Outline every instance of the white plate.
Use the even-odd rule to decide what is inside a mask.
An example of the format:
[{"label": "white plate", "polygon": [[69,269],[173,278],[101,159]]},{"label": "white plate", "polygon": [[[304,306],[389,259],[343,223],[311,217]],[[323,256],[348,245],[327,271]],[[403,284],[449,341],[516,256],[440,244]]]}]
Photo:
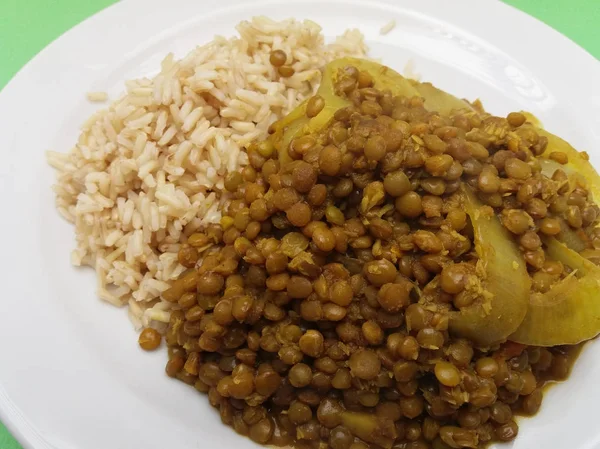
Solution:
[{"label": "white plate", "polygon": [[[122,88],[123,80],[154,73],[164,55],[173,50],[179,56],[216,34],[233,35],[235,23],[256,14],[313,19],[324,26],[325,33],[332,37],[348,27],[358,27],[365,33],[373,54],[400,71],[411,58],[421,76],[454,93],[469,98],[480,97],[488,109],[499,114],[523,108],[532,111],[549,128],[590,154],[599,166],[600,122],[600,63],[569,40],[535,20],[493,0],[430,0],[408,1],[386,0],[267,1],[127,0],[107,9],[60,37],[22,70],[0,94],[0,128],[2,132],[0,175],[1,220],[0,231],[3,241],[0,340],[0,418],[27,449],[134,449],[254,447],[252,443],[224,427],[203,396],[164,375],[165,351],[150,355],[138,350],[135,334],[124,312],[104,304],[94,296],[94,277],[90,270],[76,270],[69,265],[69,253],[74,243],[72,229],[54,211],[52,191],[53,171],[45,164],[45,149],[67,151],[76,140],[79,125],[95,108],[86,102],[85,91],[108,90],[114,97]],[[538,416],[524,421],[513,449],[588,449],[600,446],[597,412],[600,401],[600,344],[596,342],[585,350],[569,382],[551,389]],[[379,36],[379,28],[394,18],[398,26],[386,36]]]}]

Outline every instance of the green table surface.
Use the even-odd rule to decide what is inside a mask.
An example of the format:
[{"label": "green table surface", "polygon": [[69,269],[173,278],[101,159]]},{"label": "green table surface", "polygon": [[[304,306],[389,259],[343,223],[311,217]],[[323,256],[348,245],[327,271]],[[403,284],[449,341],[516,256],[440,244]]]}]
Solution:
[{"label": "green table surface", "polygon": [[[67,30],[91,15],[112,4],[116,0],[0,0],[0,66],[0,89],[6,85],[22,66],[50,42]],[[570,38],[600,60],[600,0],[504,0],[508,3],[545,22]],[[0,422],[0,449],[20,449],[20,445],[13,439],[4,426]]]}]

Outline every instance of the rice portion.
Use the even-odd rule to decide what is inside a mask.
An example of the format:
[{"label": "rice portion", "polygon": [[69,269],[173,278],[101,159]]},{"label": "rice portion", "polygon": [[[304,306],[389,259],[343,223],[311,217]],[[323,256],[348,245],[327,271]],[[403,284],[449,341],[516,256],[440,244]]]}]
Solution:
[{"label": "rice portion", "polygon": [[[236,26],[240,37],[229,38],[217,37],[211,42],[192,51],[179,61],[170,54],[163,61],[160,73],[152,79],[144,78],[125,82],[126,93],[106,109],[100,110],[85,122],[75,147],[68,153],[47,152],[48,162],[57,170],[56,207],[63,217],[74,224],[77,246],[70,256],[74,265],[89,265],[96,269],[98,296],[116,306],[129,305],[129,314],[136,327],[168,323],[170,303],[160,300],[161,293],[186,269],[177,261],[177,253],[187,237],[207,224],[221,220],[220,208],[228,199],[222,192],[224,176],[248,164],[245,148],[251,141],[265,137],[269,126],[315,92],[321,80],[321,70],[328,61],[345,56],[365,56],[366,48],[362,34],[351,29],[326,46],[319,24],[307,20],[302,22],[291,19],[277,22],[261,16]],[[290,78],[281,78],[269,61],[270,52],[276,49],[285,51],[295,72]]]}]

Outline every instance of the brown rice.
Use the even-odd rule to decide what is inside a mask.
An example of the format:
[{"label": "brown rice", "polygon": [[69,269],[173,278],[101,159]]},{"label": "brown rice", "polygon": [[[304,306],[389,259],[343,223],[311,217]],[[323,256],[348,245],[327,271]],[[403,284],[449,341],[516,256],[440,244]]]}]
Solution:
[{"label": "brown rice", "polygon": [[[57,209],[65,219],[74,223],[77,245],[70,258],[74,265],[88,265],[95,268],[97,275],[97,290],[99,297],[117,306],[129,305],[129,314],[136,327],[151,325],[158,327],[169,320],[169,303],[160,300],[160,295],[185,269],[177,261],[177,251],[189,235],[206,224],[220,221],[220,208],[227,199],[222,193],[224,177],[228,172],[238,170],[248,162],[244,147],[253,140],[265,137],[269,125],[316,91],[321,78],[320,70],[329,60],[348,55],[363,56],[367,50],[362,35],[356,30],[348,31],[326,46],[320,27],[312,21],[300,22],[292,19],[276,22],[264,17],[258,17],[237,26],[240,37],[228,39],[219,37],[176,61],[171,53],[164,59],[160,73],[153,79],[143,78],[126,82],[126,93],[106,109],[100,110],[85,122],[75,147],[68,153],[47,152],[48,161],[58,172],[58,182],[54,187]],[[288,78],[280,78],[268,59],[272,49],[283,49],[293,61],[294,75]]]},{"label": "brown rice", "polygon": [[380,29],[380,33],[381,35],[385,35],[392,31],[396,26],[396,21],[394,20],[392,20],[389,22]]},{"label": "brown rice", "polygon": [[103,102],[108,100],[108,94],[105,92],[88,92],[86,95],[87,99],[92,102]]}]

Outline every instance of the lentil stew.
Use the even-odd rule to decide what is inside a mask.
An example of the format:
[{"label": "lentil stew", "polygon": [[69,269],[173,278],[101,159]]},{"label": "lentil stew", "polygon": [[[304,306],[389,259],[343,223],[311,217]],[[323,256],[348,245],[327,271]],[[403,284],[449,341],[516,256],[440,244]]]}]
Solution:
[{"label": "lentil stew", "polygon": [[[505,118],[488,115],[479,104],[462,101],[427,84],[415,83],[376,63],[346,58],[329,64],[317,94],[271,128],[271,138],[248,146],[249,165],[224,180],[231,197],[221,222],[191,236],[178,255],[187,270],[162,297],[175,305],[165,337],[170,352],[166,373],[196,387],[218,409],[223,422],[258,443],[307,449],[326,447],[337,449],[423,449],[480,448],[492,441],[511,441],[519,434],[515,416],[535,414],[541,405],[545,383],[566,378],[580,344],[599,333],[600,304],[594,298],[600,276],[598,206],[593,202],[597,175],[582,153],[537,126],[525,113],[513,112]],[[139,343],[145,349],[155,349],[161,337],[145,329]],[[283,70],[286,56],[273,51],[271,63]]]}]

